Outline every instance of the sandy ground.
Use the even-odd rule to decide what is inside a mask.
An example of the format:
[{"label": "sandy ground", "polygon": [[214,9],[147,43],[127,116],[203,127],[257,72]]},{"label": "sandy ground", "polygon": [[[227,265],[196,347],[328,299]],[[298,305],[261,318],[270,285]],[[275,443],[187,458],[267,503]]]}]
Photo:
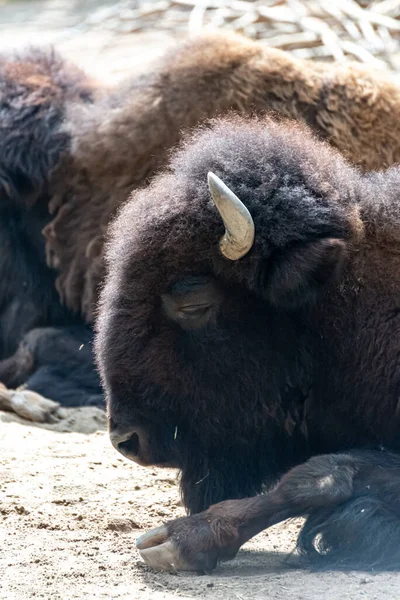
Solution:
[{"label": "sandy ground", "polygon": [[[106,434],[104,413],[95,409],[67,410],[68,416],[56,425],[37,427],[10,414],[0,413],[0,600],[18,600],[36,598],[57,600],[106,598],[110,599],[165,600],[176,597],[233,600],[285,599],[290,600],[341,600],[352,599],[387,600],[400,599],[400,574],[331,573],[317,574],[287,568],[284,563],[285,555],[292,550],[300,522],[276,526],[248,543],[234,562],[223,564],[211,577],[192,574],[158,574],[143,565],[135,548],[135,538],[146,530],[183,513],[174,471],[146,470],[126,461],[113,450]],[[143,69],[174,40],[172,34],[157,32],[124,36],[88,28],[84,21],[94,6],[108,5],[112,2],[93,0],[59,0],[51,2],[43,0],[5,3],[0,0],[0,50],[32,44],[53,44],[64,54],[98,77],[113,83],[137,69]]]},{"label": "sandy ground", "polygon": [[147,529],[182,514],[175,472],[167,470],[147,470],[125,460],[114,451],[104,430],[104,416],[94,408],[71,412],[67,420],[48,429],[31,425],[9,414],[0,414],[0,535],[2,551],[0,557],[0,600],[18,600],[36,598],[62,600],[79,598],[98,599],[166,600],[174,597],[234,600],[286,599],[291,600],[399,599],[400,595],[400,576],[395,574],[331,573],[318,574],[287,568],[284,563],[285,553],[291,551],[300,522],[283,524],[261,534],[245,546],[235,561],[222,565],[210,576],[191,574],[159,574],[143,565],[135,548],[135,539]]}]

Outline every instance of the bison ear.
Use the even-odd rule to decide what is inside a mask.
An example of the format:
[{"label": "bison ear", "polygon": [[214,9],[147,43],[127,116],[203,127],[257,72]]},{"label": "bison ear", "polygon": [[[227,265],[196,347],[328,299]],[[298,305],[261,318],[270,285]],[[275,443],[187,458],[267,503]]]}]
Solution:
[{"label": "bison ear", "polygon": [[339,276],[346,253],[346,241],[336,238],[325,238],[316,241],[305,243],[284,251],[279,255],[274,257],[268,268],[264,293],[270,302],[283,308],[294,309],[302,305],[315,301],[320,290],[328,283]]}]

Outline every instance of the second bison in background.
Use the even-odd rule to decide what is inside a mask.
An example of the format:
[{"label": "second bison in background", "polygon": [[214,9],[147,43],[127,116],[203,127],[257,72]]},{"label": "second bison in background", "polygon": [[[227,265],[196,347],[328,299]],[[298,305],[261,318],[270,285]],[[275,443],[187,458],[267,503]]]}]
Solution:
[{"label": "second bison in background", "polygon": [[[314,137],[303,127],[264,120],[236,119],[218,121],[196,133],[173,157],[169,169],[155,178],[148,188],[134,193],[112,227],[107,260],[108,272],[98,318],[97,356],[107,396],[111,441],[122,454],[141,465],[175,466],[182,471],[181,486],[185,507],[192,516],[172,522],[137,542],[146,560],[156,567],[210,569],[220,560],[232,558],[245,541],[266,527],[289,517],[308,515],[299,543],[302,553],[318,564],[348,568],[400,568],[400,454],[399,450],[400,336],[400,168],[383,173],[362,175],[345,161],[339,153]],[[278,483],[277,487],[264,496],[249,497]]]}]

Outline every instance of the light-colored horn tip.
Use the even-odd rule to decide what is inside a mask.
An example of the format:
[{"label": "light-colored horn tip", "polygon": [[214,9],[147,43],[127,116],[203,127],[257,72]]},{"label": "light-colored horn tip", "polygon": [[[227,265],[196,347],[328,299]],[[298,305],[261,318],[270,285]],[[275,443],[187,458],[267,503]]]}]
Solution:
[{"label": "light-colored horn tip", "polygon": [[213,172],[209,171],[207,176],[208,186],[214,203],[216,202],[216,198],[227,195],[230,191],[221,179],[216,175]]},{"label": "light-colored horn tip", "polygon": [[208,185],[211,186],[214,184],[218,183],[220,181],[219,179],[213,172],[209,171],[207,175],[207,177]]}]

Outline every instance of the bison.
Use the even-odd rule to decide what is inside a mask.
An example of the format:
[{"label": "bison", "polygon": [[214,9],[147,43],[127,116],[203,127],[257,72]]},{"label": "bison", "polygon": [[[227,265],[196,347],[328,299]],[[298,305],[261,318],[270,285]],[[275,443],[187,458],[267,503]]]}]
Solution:
[{"label": "bison", "polygon": [[189,516],[172,521],[140,538],[137,543],[145,561],[154,567],[211,571],[219,561],[233,558],[242,544],[262,530],[290,517],[307,517],[297,543],[301,555],[317,567],[378,569],[400,568],[400,456],[399,451],[400,407],[400,168],[394,167],[385,172],[364,174],[349,163],[339,153],[300,124],[233,117],[214,120],[193,133],[173,155],[169,167],[155,177],[147,188],[134,193],[111,227],[106,259],[107,273],[97,320],[96,354],[107,398],[111,442],[124,456],[143,466],[175,467],[181,471],[181,493]]},{"label": "bison", "polygon": [[[115,89],[105,88],[65,61],[55,53],[38,49],[0,57],[0,229],[2,290],[0,297],[0,381],[13,386],[24,379],[29,388],[66,403],[102,401],[91,353],[78,350],[84,342],[90,350],[91,327],[103,271],[103,242],[110,220],[132,190],[145,184],[152,174],[165,164],[169,152],[179,141],[183,129],[192,127],[209,118],[233,110],[240,113],[274,111],[278,114],[305,122],[363,169],[383,168],[400,159],[400,91],[395,85],[358,66],[321,65],[296,59],[289,55],[236,35],[218,33],[199,36],[170,51],[150,72],[132,78]],[[36,331],[26,339],[32,328]]]}]

